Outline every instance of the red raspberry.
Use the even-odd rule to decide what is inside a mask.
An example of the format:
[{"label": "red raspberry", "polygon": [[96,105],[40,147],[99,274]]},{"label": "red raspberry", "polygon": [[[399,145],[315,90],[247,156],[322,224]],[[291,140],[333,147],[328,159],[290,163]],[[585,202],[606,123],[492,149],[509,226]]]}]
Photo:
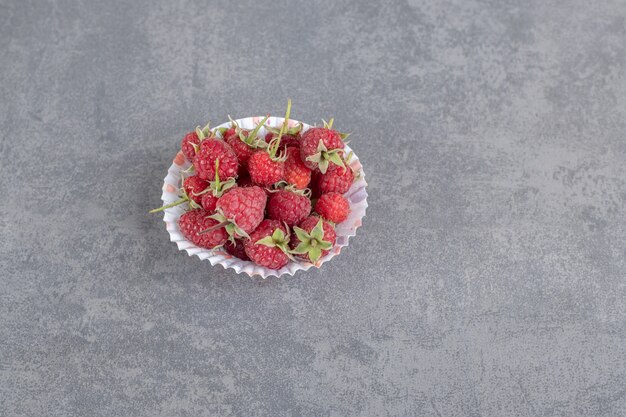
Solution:
[{"label": "red raspberry", "polygon": [[[281,145],[282,136],[284,136],[287,127],[285,122],[279,131],[278,136],[268,145],[267,150],[259,151],[253,153],[248,161],[248,170],[253,183],[265,186],[269,186],[282,180],[284,175],[284,163],[286,156],[283,151],[280,155],[278,149],[285,149]],[[288,100],[287,108],[284,120],[288,123],[291,107],[291,100]],[[274,128],[268,128],[271,132]]]},{"label": "red raspberry", "polygon": [[249,258],[245,251],[244,244],[243,240],[239,239],[236,239],[234,244],[231,240],[227,240],[224,246],[226,252],[242,260],[248,261]]},{"label": "red raspberry", "polygon": [[301,158],[305,165],[311,169],[319,169],[323,173],[325,173],[330,163],[342,165],[340,154],[345,146],[340,133],[327,127],[314,127],[303,133],[300,143],[300,152]]},{"label": "red raspberry", "polygon": [[220,223],[209,217],[209,213],[201,209],[194,209],[185,213],[179,218],[178,225],[184,237],[200,247],[211,249],[224,244],[229,237],[224,227],[218,228],[205,233],[199,234],[199,233]]},{"label": "red raspberry", "polygon": [[192,163],[196,155],[195,149],[193,145],[199,146],[200,140],[196,132],[195,131],[187,133],[181,142],[181,150],[186,158]]},{"label": "red raspberry", "polygon": [[289,227],[298,223],[309,215],[311,211],[311,202],[309,198],[302,193],[294,190],[285,189],[271,192],[267,206],[268,218],[285,222]]},{"label": "red raspberry", "polygon": [[[226,140],[228,144],[232,147],[236,154],[240,165],[244,167],[247,163],[251,155],[255,152],[256,148],[250,146],[240,139],[237,134],[229,136]],[[242,133],[245,135],[248,133]]]},{"label": "red raspberry", "polygon": [[317,178],[317,188],[321,194],[324,194],[334,192],[344,194],[348,191],[354,181],[354,173],[346,163],[346,167],[341,167],[331,164],[325,174],[320,174]]},{"label": "red raspberry", "polygon": [[199,194],[204,191],[209,187],[209,182],[199,178],[198,176],[191,176],[184,179],[183,184],[183,188],[185,193],[189,199],[200,205],[204,194]]},{"label": "red raspberry", "polygon": [[238,163],[237,156],[229,144],[221,140],[212,138],[201,141],[200,149],[194,161],[194,166],[198,176],[203,179],[213,179],[215,176],[215,162],[219,158],[219,175],[222,179],[226,179],[237,176],[238,168]]},{"label": "red raspberry", "polygon": [[249,239],[245,239],[244,244],[245,252],[252,261],[257,264],[272,269],[278,269],[284,266],[289,262],[289,258],[287,254],[289,238],[286,228],[280,221],[266,219],[261,222],[255,231],[251,233]]},{"label": "red raspberry", "polygon": [[208,192],[202,195],[201,204],[202,208],[206,211],[212,214],[215,210],[216,209],[216,205],[219,199],[218,197],[214,196],[212,192]]},{"label": "red raspberry", "polygon": [[201,195],[201,206],[207,211],[212,213],[215,211],[217,202],[222,195],[228,190],[236,186],[236,182],[234,178],[231,178],[226,181],[220,181],[219,172],[219,159],[216,159],[215,172],[215,180],[208,182],[209,188]]},{"label": "red raspberry", "polygon": [[315,206],[315,211],[322,217],[327,220],[331,221],[336,224],[343,222],[348,216],[350,212],[350,209],[348,200],[340,194],[332,192],[334,193],[323,194],[318,200]]},{"label": "red raspberry", "polygon": [[253,183],[264,186],[269,186],[282,180],[284,175],[284,162],[280,160],[274,160],[268,152],[264,150],[259,150],[252,154],[248,162],[248,170]]},{"label": "red raspberry", "polygon": [[233,126],[229,128],[228,128],[223,132],[222,136],[225,141],[229,141],[227,140],[232,136],[236,136],[236,128],[237,127]]},{"label": "red raspberry", "polygon": [[333,225],[317,216],[309,216],[298,225],[300,226],[295,227],[291,238],[290,245],[292,249],[292,253],[296,253],[296,256],[311,262],[316,262],[319,258],[327,255],[336,242],[336,235]]},{"label": "red raspberry", "polygon": [[196,148],[198,148],[201,142],[208,137],[210,137],[212,134],[208,123],[204,128],[196,127],[195,131],[187,133],[181,142],[181,151],[190,162],[194,161],[196,154]]},{"label": "red raspberry", "polygon": [[265,191],[261,188],[257,186],[243,188],[237,187],[230,190],[223,195],[218,201],[216,207],[218,214],[214,216],[217,220],[231,223],[225,227],[230,236],[243,237],[252,232],[260,224],[263,219],[267,198]]},{"label": "red raspberry", "polygon": [[265,142],[258,138],[258,133],[261,127],[263,127],[269,116],[263,118],[253,130],[248,130],[237,127],[236,126],[234,135],[227,130],[226,132],[229,136],[225,136],[226,140],[233,148],[238,157],[239,163],[243,166],[245,166],[251,155],[259,148],[266,147]]},{"label": "red raspberry", "polygon": [[[299,147],[300,143],[300,135],[285,134],[281,137],[281,141],[280,145],[285,148],[290,147]],[[278,136],[278,133],[268,132],[265,136],[265,142],[270,143],[272,139]]]},{"label": "red raspberry", "polygon": [[[289,114],[287,114],[282,125],[279,127],[271,127],[267,126],[266,128],[268,132],[265,136],[265,140],[268,144],[275,138],[279,136],[281,130],[283,130],[283,134],[281,138],[281,142],[280,144],[282,148],[293,147],[291,146],[299,147],[300,140],[301,136],[301,131],[303,126],[302,123],[297,123],[294,127],[289,127]],[[290,100],[288,103],[288,108],[287,112],[290,113]]]},{"label": "red raspberry", "polygon": [[284,165],[284,180],[289,184],[293,185],[299,189],[306,189],[311,180],[311,175],[312,171],[304,164],[300,158],[299,149],[291,147],[287,149],[287,158]]}]

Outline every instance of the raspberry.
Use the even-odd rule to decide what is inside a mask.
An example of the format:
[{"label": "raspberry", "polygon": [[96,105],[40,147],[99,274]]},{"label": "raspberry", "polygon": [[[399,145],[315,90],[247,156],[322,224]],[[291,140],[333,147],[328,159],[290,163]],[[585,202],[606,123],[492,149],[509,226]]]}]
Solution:
[{"label": "raspberry", "polygon": [[205,191],[201,197],[201,206],[208,212],[214,212],[216,208],[216,205],[220,197],[228,190],[236,186],[235,178],[231,178],[224,182],[220,181],[219,172],[219,159],[216,159],[215,164],[215,180],[208,183],[209,185],[209,189]]},{"label": "raspberry", "polygon": [[223,139],[226,141],[232,136],[236,136],[236,126],[234,125],[230,128],[225,129],[222,135]]},{"label": "raspberry", "polygon": [[196,151],[194,145],[199,146],[200,140],[196,132],[190,132],[185,135],[181,142],[181,150],[186,158],[192,163],[196,155]]},{"label": "raspberry", "polygon": [[224,227],[217,228],[205,233],[199,233],[205,230],[213,227],[219,224],[219,222],[209,217],[209,213],[201,209],[194,209],[183,214],[179,219],[178,224],[182,234],[187,239],[191,241],[197,246],[210,249],[223,245],[229,237]]},{"label": "raspberry", "polygon": [[329,168],[325,174],[320,174],[317,178],[317,188],[321,194],[324,194],[334,192],[344,194],[349,190],[354,180],[354,174],[350,167],[346,163],[346,167],[340,167],[334,164],[329,166]]},{"label": "raspberry", "polygon": [[285,189],[271,192],[267,206],[268,217],[271,219],[282,221],[291,226],[298,223],[309,215],[311,211],[311,200],[301,192],[294,191],[294,190]]},{"label": "raspberry", "polygon": [[253,183],[264,186],[269,186],[282,180],[284,175],[284,162],[279,160],[273,160],[271,155],[266,150],[260,150],[251,155],[248,161],[248,170]]},{"label": "raspberry", "polygon": [[246,166],[249,159],[252,154],[257,149],[248,145],[243,141],[236,135],[232,135],[227,139],[227,143],[232,147],[236,154],[239,162],[240,166]]},{"label": "raspberry", "polygon": [[252,261],[257,264],[272,269],[278,269],[284,266],[289,262],[288,249],[289,236],[285,226],[279,221],[266,219],[261,222],[256,230],[250,234],[250,238],[244,241],[245,252]]},{"label": "raspberry", "polygon": [[259,130],[265,123],[270,116],[266,116],[263,120],[259,122],[255,129],[251,131],[237,127],[234,134],[230,133],[227,129],[225,133],[229,135],[225,137],[226,141],[232,147],[236,154],[239,162],[242,166],[246,165],[250,157],[255,151],[256,149],[266,147],[266,143],[257,137]]},{"label": "raspberry", "polygon": [[238,237],[242,237],[246,236],[254,230],[260,224],[263,219],[267,198],[265,191],[257,186],[244,188],[238,187],[232,189],[224,194],[218,201],[216,205],[218,213],[212,217],[221,222],[228,222],[226,229],[230,236]]},{"label": "raspberry", "polygon": [[232,240],[228,240],[224,245],[226,252],[240,259],[245,260],[250,260],[248,256],[245,251],[244,244],[243,240],[239,239],[235,239],[234,244]]},{"label": "raspberry", "polygon": [[281,148],[281,141],[288,124],[291,107],[291,100],[288,100],[287,108],[283,124],[278,134],[269,144],[267,150],[262,151],[258,151],[251,155],[248,161],[248,170],[251,178],[254,183],[264,186],[269,186],[283,179],[284,171],[284,163],[286,156],[284,150],[280,156],[278,153]]},{"label": "raspberry", "polygon": [[[285,148],[292,147],[299,147],[300,141],[300,136],[296,135],[284,134],[281,138],[281,146]],[[274,133],[270,131],[265,136],[265,143],[269,143],[278,136],[278,133]]]},{"label": "raspberry", "polygon": [[290,243],[292,249],[292,253],[301,258],[311,262],[317,262],[319,258],[327,255],[336,241],[336,234],[332,224],[316,216],[311,216],[299,223],[294,229]]},{"label": "raspberry", "polygon": [[311,169],[318,169],[323,173],[325,173],[330,163],[343,166],[343,163],[340,156],[345,146],[343,142],[343,138],[348,136],[331,129],[332,123],[332,118],[330,124],[325,123],[325,127],[315,127],[310,129],[303,133],[300,143],[300,152],[301,158],[305,165]]},{"label": "raspberry", "polygon": [[187,133],[181,142],[181,150],[185,157],[191,162],[193,162],[195,158],[197,150],[201,142],[212,134],[209,127],[210,123],[208,123],[204,128],[196,127],[195,131]]},{"label": "raspberry", "polygon": [[215,196],[210,192],[209,192],[202,195],[201,205],[204,210],[210,213],[212,213],[215,211],[217,202],[218,202],[219,198]]},{"label": "raspberry", "polygon": [[250,156],[256,149],[249,146],[238,137],[238,135],[231,135],[226,141],[232,148],[237,156],[240,165],[245,165]]},{"label": "raspberry", "polygon": [[195,158],[193,163],[198,176],[203,179],[211,179],[215,177],[215,166],[216,160],[219,160],[219,176],[224,179],[232,178],[237,176],[238,168],[238,163],[237,156],[230,145],[229,145],[221,139],[207,139],[201,142],[200,149]]},{"label": "raspberry", "polygon": [[300,158],[299,152],[297,148],[291,147],[286,149],[287,155],[284,166],[284,180],[289,184],[293,185],[299,189],[304,189],[310,184],[312,171],[304,164]]},{"label": "raspberry", "polygon": [[335,192],[321,195],[315,206],[315,211],[322,217],[327,220],[331,221],[336,224],[343,222],[348,216],[350,212],[350,209],[348,200],[340,194]]},{"label": "raspberry", "polygon": [[209,186],[209,182],[199,178],[198,176],[191,176],[184,179],[183,184],[183,188],[186,195],[189,199],[200,205],[202,200],[203,194],[200,194]]},{"label": "raspberry", "polygon": [[[287,116],[283,122],[280,128],[270,127],[265,128],[269,131],[265,136],[265,141],[269,144],[272,140],[280,135],[281,129],[283,133],[281,139],[280,145],[284,148],[293,147],[299,147],[301,137],[302,123],[297,123],[294,127],[289,127],[289,120]],[[290,107],[290,102],[287,106]],[[290,111],[290,108],[287,110]]]}]

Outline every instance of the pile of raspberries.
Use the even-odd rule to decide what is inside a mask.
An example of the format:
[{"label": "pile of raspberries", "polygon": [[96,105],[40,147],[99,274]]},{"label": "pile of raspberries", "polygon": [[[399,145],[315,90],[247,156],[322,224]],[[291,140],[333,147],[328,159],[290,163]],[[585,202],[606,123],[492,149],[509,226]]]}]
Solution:
[{"label": "pile of raspberries", "polygon": [[348,136],[332,129],[333,120],[321,127],[313,127],[302,133],[302,124],[289,123],[291,104],[289,100],[284,122],[279,129],[265,126],[268,133],[263,137],[258,134],[270,116],[264,117],[253,130],[244,129],[231,119],[231,127],[211,130],[208,125],[189,133],[182,139],[181,152],[193,164],[183,178],[180,199],[171,204],[151,211],[155,212],[187,202],[190,209],[179,218],[178,225],[184,237],[200,247],[211,249],[222,247],[231,255],[271,269],[279,269],[296,257],[314,263],[327,254],[336,242],[335,225],[345,221],[350,212],[349,202],[344,196],[357,176],[349,166],[350,156],[344,153],[344,139]]}]

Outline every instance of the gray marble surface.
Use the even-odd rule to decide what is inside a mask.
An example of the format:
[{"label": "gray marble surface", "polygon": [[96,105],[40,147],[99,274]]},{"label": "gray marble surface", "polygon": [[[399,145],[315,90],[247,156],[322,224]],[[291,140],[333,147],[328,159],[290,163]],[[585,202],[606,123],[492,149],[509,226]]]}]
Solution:
[{"label": "gray marble surface", "polygon": [[[277,1],[0,1],[0,406],[1,416],[625,416],[626,410],[626,5],[623,1],[445,1],[441,2]],[[170,243],[160,216],[145,213],[160,203],[160,185],[183,133],[208,117],[216,122],[268,112],[281,115],[288,97],[294,99],[293,117],[309,122],[335,116],[337,128],[354,132],[352,143],[368,172],[370,205],[364,225],[348,249],[321,270],[283,279],[253,280],[187,256]]]}]

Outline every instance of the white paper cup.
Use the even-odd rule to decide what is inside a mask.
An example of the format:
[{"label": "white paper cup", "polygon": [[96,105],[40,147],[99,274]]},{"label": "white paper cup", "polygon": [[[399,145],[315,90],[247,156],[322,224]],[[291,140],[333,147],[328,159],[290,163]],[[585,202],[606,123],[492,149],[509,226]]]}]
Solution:
[{"label": "white paper cup", "polygon": [[[189,256],[197,256],[203,260],[207,260],[213,265],[219,264],[225,268],[233,269],[237,274],[246,272],[250,277],[257,275],[264,279],[270,276],[292,275],[301,270],[307,270],[314,266],[319,268],[323,264],[339,254],[342,248],[348,246],[350,237],[356,235],[356,231],[362,224],[362,220],[365,215],[367,206],[367,198],[365,174],[357,156],[354,152],[349,164],[359,177],[344,196],[348,199],[351,211],[349,217],[343,222],[337,225],[335,229],[337,237],[336,242],[329,254],[323,257],[314,264],[303,260],[290,261],[287,265],[278,270],[272,269],[257,265],[250,261],[245,261],[228,254],[224,249],[210,250],[196,246],[182,235],[178,225],[179,218],[188,208],[187,203],[164,210],[164,220],[171,241],[176,243],[179,249],[187,252]],[[163,205],[169,204],[179,199],[179,190],[181,186],[181,172],[191,166],[180,150],[173,161],[164,180],[162,197]],[[235,120],[241,128],[253,129],[264,117],[249,117]],[[265,124],[271,127],[280,127],[285,119],[280,117],[270,117]],[[223,127],[230,127],[230,121],[214,128],[213,130]],[[299,122],[290,118],[289,125],[294,126]],[[259,134],[263,136],[267,133],[266,128],[261,128]],[[313,126],[303,123],[303,132]],[[346,144],[345,148],[346,154],[352,150]]]}]

